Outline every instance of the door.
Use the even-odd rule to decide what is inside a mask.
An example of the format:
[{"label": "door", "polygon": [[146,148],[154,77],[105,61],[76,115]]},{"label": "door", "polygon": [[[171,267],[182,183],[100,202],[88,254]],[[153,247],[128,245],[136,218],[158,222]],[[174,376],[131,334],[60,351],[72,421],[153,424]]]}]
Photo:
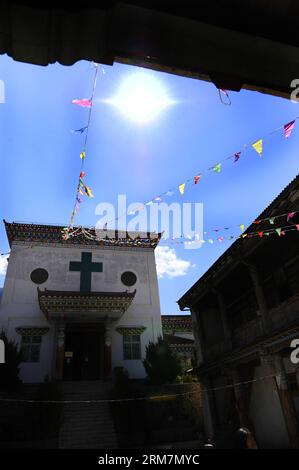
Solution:
[{"label": "door", "polygon": [[66,334],[65,361],[65,379],[70,380],[97,380],[101,378],[102,374],[102,356],[101,352],[102,348],[103,337],[100,331],[87,331],[82,328],[82,331],[71,330]]}]

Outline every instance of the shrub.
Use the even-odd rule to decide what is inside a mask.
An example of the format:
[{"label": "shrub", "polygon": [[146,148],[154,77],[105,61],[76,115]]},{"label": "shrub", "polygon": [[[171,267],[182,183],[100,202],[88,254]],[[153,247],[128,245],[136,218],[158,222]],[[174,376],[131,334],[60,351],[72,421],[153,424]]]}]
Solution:
[{"label": "shrub", "polygon": [[173,352],[170,347],[167,341],[161,337],[159,337],[157,343],[149,342],[149,343],[146,349],[146,357],[143,362],[148,378],[152,384],[159,384],[173,382],[176,378],[182,371],[182,369],[179,358]]},{"label": "shrub", "polygon": [[19,366],[22,360],[22,356],[20,351],[16,342],[8,339],[3,329],[0,333],[0,339],[4,342],[5,348],[5,364],[1,364],[0,369],[0,390],[7,392],[13,392],[17,390],[21,382],[19,378],[19,373],[20,369]]}]

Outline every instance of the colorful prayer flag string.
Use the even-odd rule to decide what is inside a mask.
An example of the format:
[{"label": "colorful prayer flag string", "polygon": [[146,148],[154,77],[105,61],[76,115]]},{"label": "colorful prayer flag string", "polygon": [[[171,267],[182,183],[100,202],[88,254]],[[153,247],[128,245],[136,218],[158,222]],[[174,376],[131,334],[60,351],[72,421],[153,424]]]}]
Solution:
[{"label": "colorful prayer flag string", "polygon": [[85,176],[84,168],[84,164],[86,157],[86,153],[88,137],[88,133],[90,125],[93,105],[93,99],[95,91],[97,79],[98,71],[98,64],[95,64],[95,72],[93,82],[92,94],[90,99],[76,99],[72,100],[72,103],[80,106],[89,109],[87,125],[73,132],[83,134],[85,131],[85,136],[83,148],[80,153],[81,165],[74,206],[71,214],[69,227],[65,229],[64,237],[68,238],[68,233],[73,226],[74,222],[74,217],[77,213],[79,209],[79,204],[81,204],[82,200],[78,195],[86,195],[91,198],[94,197],[91,188],[84,183],[83,179]]},{"label": "colorful prayer flag string", "polygon": [[[184,195],[188,184],[192,184],[192,182],[194,186],[200,187],[202,179],[205,173],[211,171],[218,174],[222,172],[222,164],[228,160],[233,159],[233,162],[236,163],[240,160],[241,154],[243,157],[243,153],[251,147],[261,157],[264,151],[264,141],[265,137],[269,136],[282,130],[284,131],[284,135],[287,140],[290,136],[295,126],[295,123],[299,116],[296,116],[293,120],[286,124],[284,124],[265,135],[251,144],[250,145],[246,144],[243,145],[242,150],[237,151],[213,165],[205,170],[201,171],[177,185],[165,191],[158,196],[146,201],[143,203],[146,207],[156,202],[160,202],[166,197],[170,197],[178,191],[182,197]],[[108,221],[109,223],[118,220],[116,219],[112,219]],[[131,213],[133,214],[138,210],[137,210]]]}]

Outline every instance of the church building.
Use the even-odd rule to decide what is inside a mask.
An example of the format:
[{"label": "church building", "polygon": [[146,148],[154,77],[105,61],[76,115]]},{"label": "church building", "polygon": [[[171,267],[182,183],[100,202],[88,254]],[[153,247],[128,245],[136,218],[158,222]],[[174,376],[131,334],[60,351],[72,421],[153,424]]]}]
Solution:
[{"label": "church building", "polygon": [[122,367],[128,371],[130,378],[145,378],[145,371],[142,363],[149,340],[155,342],[162,333],[159,296],[154,250],[160,240],[161,234],[136,234],[131,238],[127,232],[116,232],[113,239],[106,236],[96,237],[95,230],[78,229],[76,236],[64,237],[63,226],[11,223],[4,221],[7,235],[11,249],[0,308],[0,328],[4,329],[9,339],[16,341],[22,350],[24,360],[21,364],[20,377],[24,382],[41,382],[46,379],[75,380],[96,380],[112,378],[114,368]]}]

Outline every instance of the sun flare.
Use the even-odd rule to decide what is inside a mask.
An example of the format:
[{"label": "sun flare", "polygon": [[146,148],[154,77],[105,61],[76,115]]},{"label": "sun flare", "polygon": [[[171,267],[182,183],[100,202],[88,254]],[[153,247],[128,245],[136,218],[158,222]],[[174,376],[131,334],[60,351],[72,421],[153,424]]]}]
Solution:
[{"label": "sun flare", "polygon": [[128,119],[142,125],[153,121],[158,118],[161,113],[167,108],[174,103],[169,97],[161,81],[149,74],[143,72],[139,72],[128,76],[121,84],[115,96],[110,99],[106,100],[106,102],[113,105]]}]

